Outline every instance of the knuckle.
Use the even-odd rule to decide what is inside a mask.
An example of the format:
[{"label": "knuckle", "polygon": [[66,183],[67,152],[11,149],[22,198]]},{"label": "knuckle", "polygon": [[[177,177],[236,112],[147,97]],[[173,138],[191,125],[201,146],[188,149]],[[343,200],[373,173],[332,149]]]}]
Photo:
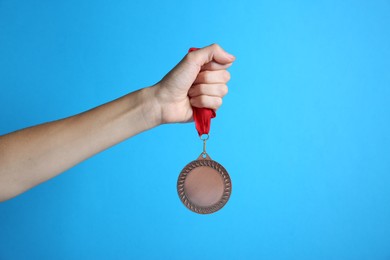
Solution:
[{"label": "knuckle", "polygon": [[218,50],[221,48],[217,43],[213,43],[211,46],[213,49]]},{"label": "knuckle", "polygon": [[212,108],[216,109],[219,108],[222,104],[222,98],[215,98],[214,101],[215,99],[214,103],[214,107]]},{"label": "knuckle", "polygon": [[195,59],[196,53],[194,52],[191,52],[187,53],[184,59],[186,62],[193,62]]},{"label": "knuckle", "polygon": [[231,74],[226,70],[224,70],[224,72],[223,76],[226,81],[226,82],[230,80],[231,78]]},{"label": "knuckle", "polygon": [[228,94],[228,87],[226,85],[222,85],[221,90],[221,95],[224,96]]}]

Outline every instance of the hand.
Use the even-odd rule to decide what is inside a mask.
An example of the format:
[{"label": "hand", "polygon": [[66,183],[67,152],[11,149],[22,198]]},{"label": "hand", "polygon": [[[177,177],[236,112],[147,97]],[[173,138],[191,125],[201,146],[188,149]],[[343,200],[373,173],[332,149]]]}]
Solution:
[{"label": "hand", "polygon": [[180,63],[167,74],[159,83],[154,86],[155,90],[155,96],[161,115],[161,123],[166,123],[187,122],[192,120],[192,106],[197,107],[203,107],[217,110],[222,104],[222,98],[228,93],[228,88],[226,84],[230,79],[230,74],[226,69],[230,67],[235,59],[233,55],[229,54],[216,44],[209,46],[187,54]]}]

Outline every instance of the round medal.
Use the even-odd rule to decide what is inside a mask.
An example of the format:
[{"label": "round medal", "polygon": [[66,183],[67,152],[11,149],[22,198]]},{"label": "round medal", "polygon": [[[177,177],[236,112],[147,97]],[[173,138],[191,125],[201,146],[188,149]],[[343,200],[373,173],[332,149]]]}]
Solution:
[{"label": "round medal", "polygon": [[195,160],[186,165],[181,172],[178,178],[177,187],[178,195],[185,206],[189,209],[200,214],[207,214],[215,212],[222,208],[226,204],[230,197],[232,189],[231,179],[227,171],[222,165],[215,161],[214,161],[204,152]]}]

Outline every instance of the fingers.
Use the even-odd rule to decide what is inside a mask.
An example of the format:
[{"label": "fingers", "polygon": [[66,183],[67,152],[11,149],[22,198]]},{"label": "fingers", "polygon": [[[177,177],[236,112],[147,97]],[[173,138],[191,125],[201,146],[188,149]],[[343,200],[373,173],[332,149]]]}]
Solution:
[{"label": "fingers", "polygon": [[216,71],[203,71],[199,73],[195,80],[193,84],[199,84],[206,83],[204,84],[223,83],[227,83],[230,79],[230,74],[228,71],[224,70],[220,70]]},{"label": "fingers", "polygon": [[216,62],[212,61],[202,66],[201,71],[211,71],[220,70],[224,70],[230,67],[233,63],[224,64],[220,64]]},{"label": "fingers", "polygon": [[222,98],[223,97],[228,93],[228,87],[224,84],[199,84],[191,87],[188,93],[188,94],[191,98],[203,95],[218,97]]},{"label": "fingers", "polygon": [[216,110],[222,105],[222,98],[228,93],[228,88],[226,84],[230,79],[230,73],[226,69],[232,65],[232,60],[215,59],[215,55],[211,61],[207,62],[202,66],[200,71],[188,92],[188,96],[190,97],[190,102],[192,106],[201,108],[204,107]]},{"label": "fingers", "polygon": [[213,61],[219,64],[224,65],[231,63],[235,60],[235,57],[232,55],[223,50],[220,46],[216,44],[213,44],[207,47],[188,53],[185,59],[186,62],[195,64],[200,67],[204,65]]},{"label": "fingers", "polygon": [[220,84],[216,83],[217,84],[198,84],[191,87],[188,93],[190,98],[190,102],[192,106],[202,108],[204,107],[216,110],[222,105],[222,98],[226,95],[228,91],[228,87],[224,83]]},{"label": "fingers", "polygon": [[205,95],[201,95],[190,99],[190,102],[192,106],[202,108],[204,107],[216,110],[222,105],[222,99],[221,97],[217,97]]}]

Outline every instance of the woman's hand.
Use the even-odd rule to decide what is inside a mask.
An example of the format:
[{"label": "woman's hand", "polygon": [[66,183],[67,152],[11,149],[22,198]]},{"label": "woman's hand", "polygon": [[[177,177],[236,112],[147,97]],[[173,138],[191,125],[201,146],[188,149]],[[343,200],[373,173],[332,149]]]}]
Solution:
[{"label": "woman's hand", "polygon": [[230,74],[226,69],[230,67],[235,59],[235,57],[225,51],[218,44],[214,44],[204,48],[188,53],[179,64],[170,71],[159,83],[152,87],[159,112],[156,114],[158,123],[168,123],[187,122],[192,119],[192,110],[191,106],[208,108],[216,110],[221,106],[223,97],[227,94],[228,90],[227,83],[230,79]]}]

